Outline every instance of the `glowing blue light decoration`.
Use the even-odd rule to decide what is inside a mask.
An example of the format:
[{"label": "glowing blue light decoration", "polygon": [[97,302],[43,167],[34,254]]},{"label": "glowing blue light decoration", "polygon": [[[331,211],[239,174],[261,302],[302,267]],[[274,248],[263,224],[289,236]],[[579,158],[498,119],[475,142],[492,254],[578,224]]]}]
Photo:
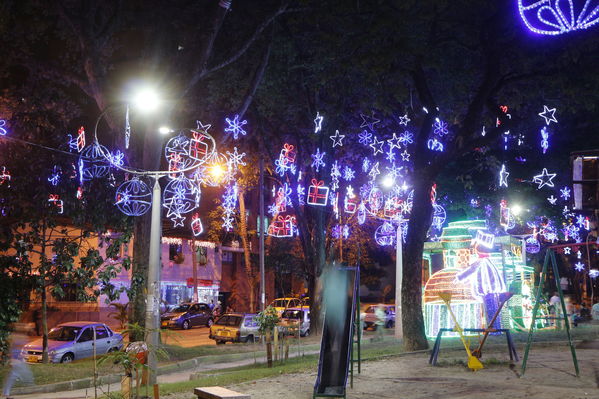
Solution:
[{"label": "glowing blue light decoration", "polygon": [[446,212],[443,206],[440,205],[435,203],[433,206],[434,211],[433,214],[432,225],[439,230],[441,229],[446,219]]},{"label": "glowing blue light decoration", "polygon": [[399,117],[399,119],[398,123],[401,125],[407,126],[408,124],[411,120],[408,116],[409,115],[405,114],[404,115]]},{"label": "glowing blue light decoration", "polygon": [[557,197],[556,199],[552,194],[551,196],[547,198],[547,199],[551,205],[555,205],[557,201]]},{"label": "glowing blue light decoration", "polygon": [[0,119],[0,136],[5,136],[7,133],[7,131],[5,127],[6,123],[6,120],[2,119]]},{"label": "glowing blue light decoration", "polygon": [[115,200],[115,204],[120,211],[129,216],[140,216],[146,213],[151,207],[152,197],[152,193],[148,186],[142,181],[137,178],[134,178],[121,184],[116,191]]},{"label": "glowing blue light decoration", "polygon": [[448,124],[442,120],[438,119],[437,117],[433,125],[433,133],[440,136],[443,136],[448,134]]},{"label": "glowing blue light decoration", "polygon": [[355,177],[355,172],[351,167],[347,166],[345,166],[343,170],[343,179],[348,182],[354,179]]},{"label": "glowing blue light decoration", "polygon": [[363,172],[367,172],[370,168],[370,164],[371,164],[370,160],[368,158],[364,158],[362,164],[362,168]]},{"label": "glowing blue light decoration", "polygon": [[366,208],[363,202],[361,202],[358,206],[358,218],[357,216],[358,222],[361,226],[362,225],[365,223],[366,217]]},{"label": "glowing blue light decoration", "polygon": [[248,133],[242,127],[247,124],[247,120],[239,121],[239,115],[235,115],[233,119],[225,118],[225,120],[228,125],[224,130],[226,132],[232,133],[235,140],[239,139],[239,134],[244,136]]},{"label": "glowing blue light decoration", "polygon": [[413,133],[410,132],[406,130],[405,132],[400,135],[399,141],[405,146],[413,143]]},{"label": "glowing blue light decoration", "polygon": [[229,163],[233,170],[237,170],[239,166],[239,165],[244,166],[246,166],[246,162],[242,159],[247,155],[244,153],[239,154],[237,147],[234,147],[234,149],[233,153],[232,153],[228,151],[226,152],[229,157]]},{"label": "glowing blue light decoration", "polygon": [[526,250],[527,253],[535,254],[539,252],[540,250],[540,244],[538,240],[533,236],[532,236],[530,237],[529,237],[525,240]]},{"label": "glowing blue light decoration", "polygon": [[106,147],[99,144],[94,143],[83,150],[80,155],[79,160],[79,164],[80,182],[92,180],[92,179],[106,177],[110,170],[109,166],[106,162],[103,154],[109,153]]},{"label": "glowing blue light decoration", "polygon": [[391,246],[395,244],[396,238],[396,229],[392,224],[388,222],[384,222],[383,224],[376,229],[374,237],[378,245],[383,246]]},{"label": "glowing blue light decoration", "polygon": [[232,230],[234,218],[233,217],[235,210],[237,202],[237,193],[238,189],[236,184],[231,184],[226,187],[225,192],[223,196],[222,206],[224,211],[222,228],[228,231]]},{"label": "glowing blue light decoration", "polygon": [[404,151],[400,154],[403,162],[408,162],[409,160],[410,155],[405,148]]},{"label": "glowing blue light decoration", "polygon": [[549,147],[549,142],[548,140],[549,134],[545,125],[541,130],[541,147],[543,151],[543,154],[545,154]]},{"label": "glowing blue light decoration", "polygon": [[317,115],[314,121],[315,126],[314,131],[315,134],[319,133],[322,129],[322,125],[324,117],[319,114],[319,112],[317,112]]},{"label": "glowing blue light decoration", "polygon": [[596,24],[599,20],[599,8],[594,0],[518,0],[518,7],[521,18],[530,31],[537,34],[548,35],[559,35],[577,30],[586,29]]},{"label": "glowing blue light decoration", "polygon": [[374,131],[374,125],[380,122],[380,120],[374,117],[374,111],[372,111],[370,116],[362,114],[360,114],[361,117],[363,121],[359,128],[363,128],[367,126],[368,126],[371,131]]},{"label": "glowing blue light decoration", "polygon": [[50,177],[47,179],[53,186],[57,186],[60,181],[60,177],[62,173],[60,166],[54,165],[53,170]]},{"label": "glowing blue light decoration", "polygon": [[499,175],[499,186],[502,187],[508,187],[507,179],[509,175],[509,171],[508,173],[506,170],[505,164],[503,164]]},{"label": "glowing blue light decoration", "polygon": [[435,138],[431,139],[429,139],[427,143],[428,150],[440,152],[444,151],[444,145],[439,141]]},{"label": "glowing blue light decoration", "polygon": [[113,165],[117,167],[120,167],[124,165],[124,154],[119,150],[116,151],[116,152],[108,154],[108,161]]},{"label": "glowing blue light decoration", "polygon": [[380,173],[379,168],[379,162],[376,162],[368,174],[370,176],[370,180],[373,182]]},{"label": "glowing blue light decoration", "polygon": [[560,191],[561,194],[560,195],[562,199],[567,200],[570,198],[571,194],[571,189],[568,187],[563,187]]},{"label": "glowing blue light decoration", "polygon": [[554,187],[554,184],[552,180],[556,177],[556,173],[548,173],[547,169],[543,167],[542,173],[533,177],[533,182],[539,185],[537,189],[540,189],[545,186],[552,187]]},{"label": "glowing blue light decoration", "polygon": [[393,137],[392,138],[387,140],[387,142],[390,148],[390,152],[391,151],[395,148],[400,149],[401,147],[401,136],[399,136],[398,138],[397,133],[393,133]]},{"label": "glowing blue light decoration", "polygon": [[595,269],[591,269],[590,271],[589,269],[589,274],[590,278],[594,279],[598,277],[599,277],[599,270]]},{"label": "glowing blue light decoration", "polygon": [[385,159],[390,162],[394,162],[395,160],[395,154],[392,148],[386,153],[386,155]]},{"label": "glowing blue light decoration", "polygon": [[129,107],[128,104],[126,108],[125,123],[125,148],[127,149],[129,148],[131,131],[129,116]]},{"label": "glowing blue light decoration", "polygon": [[334,193],[339,187],[339,178],[341,175],[337,159],[331,166],[331,189]]},{"label": "glowing blue light decoration", "polygon": [[370,145],[372,138],[373,134],[367,131],[368,130],[363,130],[362,132],[358,134],[359,143],[365,145]]},{"label": "glowing blue light decoration", "polygon": [[575,271],[579,272],[583,272],[585,269],[585,264],[581,262],[577,262],[574,266]]},{"label": "glowing blue light decoration", "polygon": [[541,113],[537,114],[546,120],[545,121],[546,125],[548,125],[552,122],[553,122],[557,123],[557,119],[555,117],[555,113],[556,109],[554,108],[550,109],[545,105],[544,104],[544,109]]},{"label": "glowing blue light decoration", "polygon": [[371,148],[373,149],[374,153],[373,155],[375,156],[380,153],[383,153],[383,146],[385,142],[383,141],[379,141],[375,135],[373,141],[370,145]]},{"label": "glowing blue light decoration", "polygon": [[328,137],[333,141],[332,147],[334,148],[338,146],[343,146],[343,142],[342,141],[345,136],[340,134],[339,130],[336,130],[334,135]]},{"label": "glowing blue light decoration", "polygon": [[305,188],[300,184],[298,184],[297,189],[297,196],[299,205],[305,205]]},{"label": "glowing blue light decoration", "polygon": [[326,153],[324,152],[321,153],[319,148],[317,148],[317,152],[316,153],[311,155],[312,159],[311,167],[315,169],[316,172],[319,172],[320,167],[322,167],[326,166],[325,161],[324,163],[323,159]]},{"label": "glowing blue light decoration", "polygon": [[168,211],[166,217],[171,219],[174,223],[174,227],[183,226],[183,220],[185,219],[182,215],[190,212],[196,208],[199,204],[201,193],[198,186],[189,179],[183,175],[179,175],[178,177],[171,180],[165,187],[163,197],[163,205]]}]

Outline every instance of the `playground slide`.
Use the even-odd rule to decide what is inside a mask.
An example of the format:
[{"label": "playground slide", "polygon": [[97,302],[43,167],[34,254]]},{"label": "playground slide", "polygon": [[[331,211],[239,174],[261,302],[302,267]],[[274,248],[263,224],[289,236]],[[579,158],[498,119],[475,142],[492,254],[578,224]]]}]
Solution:
[{"label": "playground slide", "polygon": [[[345,392],[350,362],[351,349],[353,334],[354,319],[356,311],[355,306],[356,302],[355,298],[357,294],[359,283],[359,268],[339,268],[334,271],[330,279],[325,284],[325,304],[325,316],[318,369],[318,374],[314,389],[314,396],[336,396],[345,397]],[[331,288],[331,282],[335,285],[334,289]]]}]

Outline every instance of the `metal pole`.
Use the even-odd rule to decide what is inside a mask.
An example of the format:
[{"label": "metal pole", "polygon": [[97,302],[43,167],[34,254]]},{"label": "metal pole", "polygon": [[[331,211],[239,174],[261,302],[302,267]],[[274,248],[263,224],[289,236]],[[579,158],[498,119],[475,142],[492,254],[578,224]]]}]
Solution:
[{"label": "metal pole", "polygon": [[161,189],[159,181],[159,176],[156,176],[153,188],[151,222],[150,245],[147,288],[146,311],[145,323],[146,333],[146,341],[149,351],[148,355],[149,381],[150,385],[156,384],[156,379],[157,361],[155,351],[159,343],[159,312],[160,296],[161,262]]},{"label": "metal pole", "polygon": [[403,263],[402,255],[403,239],[403,234],[400,220],[398,223],[396,238],[396,278],[395,301],[395,330],[394,335],[396,339],[403,339],[402,322],[402,309],[401,300]]},{"label": "metal pole", "polygon": [[265,245],[264,238],[266,230],[264,208],[264,161],[261,156],[259,164],[260,169],[259,186],[259,205],[260,223],[259,246],[260,279],[260,308],[263,312],[265,308],[265,301],[266,303],[265,294]]}]

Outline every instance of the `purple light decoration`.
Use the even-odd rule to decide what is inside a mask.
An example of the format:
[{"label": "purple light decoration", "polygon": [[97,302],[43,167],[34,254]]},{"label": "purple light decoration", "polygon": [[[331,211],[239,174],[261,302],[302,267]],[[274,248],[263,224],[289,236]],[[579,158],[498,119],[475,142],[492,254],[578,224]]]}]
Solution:
[{"label": "purple light decoration", "polygon": [[581,263],[582,262],[577,262],[574,266],[575,271],[579,272],[583,272],[585,269],[585,264]]},{"label": "purple light decoration", "polygon": [[248,133],[242,127],[247,124],[247,120],[239,121],[239,115],[235,115],[233,119],[225,118],[225,120],[228,125],[224,130],[226,132],[232,133],[235,140],[241,135],[245,136]]},{"label": "purple light decoration", "polygon": [[343,170],[343,179],[347,181],[350,181],[354,179],[355,177],[355,172],[351,167],[347,166],[345,166]]},{"label": "purple light decoration", "polygon": [[570,198],[571,194],[571,189],[568,187],[563,187],[560,191],[561,194],[560,195],[562,199],[567,200]]},{"label": "purple light decoration", "polygon": [[367,130],[363,130],[362,132],[358,134],[359,143],[366,146],[371,144],[372,139],[372,133],[368,132]]},{"label": "purple light decoration", "polygon": [[55,165],[54,164],[53,170],[50,177],[47,179],[53,186],[57,186],[60,180],[60,176],[62,173],[62,172],[59,166]]},{"label": "purple light decoration", "polygon": [[544,126],[541,130],[541,146],[543,153],[544,154],[545,154],[549,147],[549,143],[548,139],[549,135],[546,126]]},{"label": "purple light decoration", "polygon": [[527,253],[535,254],[539,252],[540,250],[540,244],[537,239],[533,236],[530,237],[525,240],[526,249]]},{"label": "purple light decoration", "polygon": [[438,119],[437,117],[433,125],[433,133],[440,136],[443,136],[448,134],[448,124],[442,120]]},{"label": "purple light decoration", "polygon": [[[518,7],[521,18],[529,30],[534,33],[544,35],[559,35],[577,30],[586,29],[596,24],[599,20],[599,6],[591,6],[594,0],[584,0],[584,4],[581,8],[582,0],[576,2],[580,5],[576,8],[573,0],[559,0],[555,1],[547,0],[518,0]],[[580,10],[577,15],[577,10]]]},{"label": "purple light decoration", "polygon": [[319,148],[317,148],[317,152],[316,153],[311,155],[312,159],[311,167],[313,167],[317,173],[318,172],[321,166],[323,167],[326,166],[325,161],[324,163],[323,159],[326,153],[324,152],[321,153]]},{"label": "purple light decoration", "polygon": [[405,132],[401,134],[399,139],[401,143],[405,146],[413,143],[413,133],[410,132],[406,130]]},{"label": "purple light decoration", "polygon": [[5,127],[6,125],[6,120],[2,119],[0,119],[0,136],[5,136],[7,133],[7,131]]}]

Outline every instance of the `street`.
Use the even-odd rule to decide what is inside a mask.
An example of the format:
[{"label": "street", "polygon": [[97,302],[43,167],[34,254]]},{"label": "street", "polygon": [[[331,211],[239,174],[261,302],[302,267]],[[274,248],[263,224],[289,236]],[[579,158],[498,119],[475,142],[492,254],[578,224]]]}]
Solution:
[{"label": "street", "polygon": [[205,327],[195,327],[189,330],[171,329],[161,329],[161,338],[164,343],[185,347],[192,347],[202,345],[215,345],[215,341],[208,338],[209,332],[209,328]]}]

